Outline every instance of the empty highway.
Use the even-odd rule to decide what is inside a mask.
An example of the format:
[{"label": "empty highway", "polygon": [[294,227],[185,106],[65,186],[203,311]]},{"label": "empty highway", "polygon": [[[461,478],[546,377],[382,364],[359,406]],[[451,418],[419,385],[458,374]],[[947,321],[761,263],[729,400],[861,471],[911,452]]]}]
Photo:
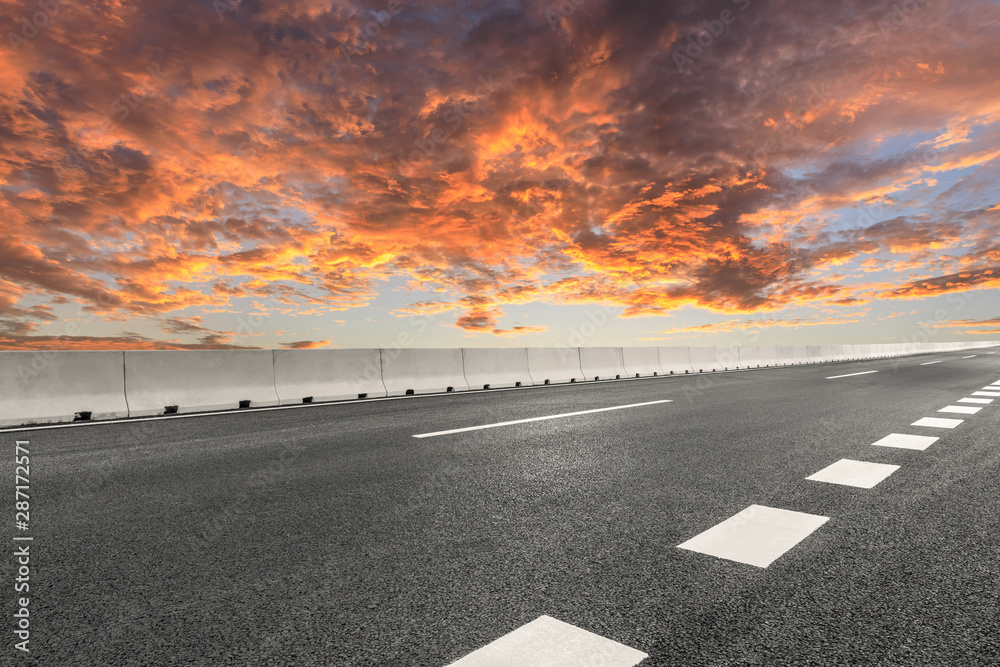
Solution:
[{"label": "empty highway", "polygon": [[[4,430],[10,454],[1,463],[6,497],[14,499],[14,441],[28,441],[31,459],[31,656],[23,658],[4,646],[6,664],[73,665],[297,665],[435,667],[491,664],[482,648],[544,616],[619,644],[579,665],[615,667],[639,652],[642,665],[993,665],[1000,652],[1000,401],[1000,352],[977,351],[758,370],[413,397],[57,428]],[[774,539],[753,521],[772,509],[814,517],[806,530]],[[808,478],[843,460],[882,465],[860,469],[871,488]],[[759,507],[710,534],[725,558],[682,545],[754,506]],[[756,565],[737,557],[748,528],[761,543]],[[537,646],[531,650],[565,655],[571,646]],[[834,468],[828,476],[850,479],[856,469]],[[16,577],[16,560],[4,559],[8,581]]]}]

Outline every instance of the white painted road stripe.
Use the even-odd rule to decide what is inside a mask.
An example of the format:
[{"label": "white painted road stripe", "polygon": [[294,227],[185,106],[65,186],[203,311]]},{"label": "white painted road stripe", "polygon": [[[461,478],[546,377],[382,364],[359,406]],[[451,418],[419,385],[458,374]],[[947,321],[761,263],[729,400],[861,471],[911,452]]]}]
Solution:
[{"label": "white painted road stripe", "polygon": [[964,420],[960,419],[951,419],[943,418],[925,417],[911,424],[914,426],[923,426],[939,428],[954,428],[961,424]]},{"label": "white painted road stripe", "polygon": [[880,446],[919,450],[924,450],[941,438],[937,437],[893,433],[873,443],[872,446]]},{"label": "white painted road stripe", "polygon": [[966,356],[962,357],[962,359],[966,359],[973,358],[977,355],[968,355],[970,356]]},{"label": "white painted road stripe", "polygon": [[928,365],[933,364],[940,363],[944,360],[936,360],[938,361],[933,361],[921,363],[920,365]]},{"label": "white painted road stripe", "polygon": [[996,398],[996,397],[1000,397],[1000,392],[978,391],[974,391],[976,392],[972,392],[972,396],[980,396]]},{"label": "white painted road stripe", "polygon": [[986,398],[962,398],[957,402],[964,403],[989,404],[993,402],[994,399]]},{"label": "white painted road stripe", "polygon": [[603,667],[632,667],[649,656],[645,653],[556,619],[544,615],[449,665],[451,667],[574,667],[599,664]]},{"label": "white painted road stripe", "polygon": [[824,379],[835,379],[854,376],[880,372],[876,370],[871,370],[873,371],[869,371],[847,374],[845,375],[831,376]]},{"label": "white painted road stripe", "polygon": [[756,505],[752,505],[739,513],[679,545],[679,548],[765,568],[827,521],[827,517]]},{"label": "white painted road stripe", "polygon": [[423,438],[493,428],[510,425],[546,420],[582,415],[615,410],[638,407],[673,402],[669,399],[641,403],[617,406],[560,414],[516,420],[490,424],[448,430],[414,435],[411,437],[418,438]]},{"label": "white painted road stripe", "polygon": [[805,478],[809,480],[865,488],[872,488],[897,470],[900,466],[859,461],[847,459],[841,460]]},{"label": "white painted road stripe", "polygon": [[962,406],[954,405],[950,405],[937,411],[940,413],[969,414],[974,414],[981,410],[981,407]]}]

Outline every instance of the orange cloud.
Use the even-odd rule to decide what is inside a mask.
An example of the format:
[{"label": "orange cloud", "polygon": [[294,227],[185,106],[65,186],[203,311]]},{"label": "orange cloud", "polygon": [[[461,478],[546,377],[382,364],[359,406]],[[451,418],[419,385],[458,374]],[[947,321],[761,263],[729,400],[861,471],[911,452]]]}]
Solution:
[{"label": "orange cloud", "polygon": [[310,340],[297,341],[289,343],[280,343],[281,346],[288,349],[314,349],[328,346],[332,342],[331,338],[326,340],[318,341],[308,341]]},{"label": "orange cloud", "polygon": [[[767,313],[798,305],[855,306],[876,298],[918,298],[997,285],[988,267],[1000,260],[988,184],[1000,154],[1000,93],[991,82],[1000,62],[1000,47],[989,37],[1000,22],[1000,8],[989,1],[922,7],[920,21],[886,34],[857,32],[860,20],[875,25],[883,12],[873,5],[840,12],[829,3],[801,2],[779,14],[748,11],[735,28],[755,38],[704,51],[688,72],[678,71],[671,56],[713,11],[660,2],[635,13],[617,2],[588,4],[552,28],[541,11],[510,12],[501,4],[483,7],[472,17],[408,6],[407,18],[357,42],[370,8],[359,2],[242,3],[220,19],[212,6],[167,2],[114,8],[64,6],[44,29],[0,52],[0,331],[7,346],[230,345],[240,341],[210,315],[243,310],[249,300],[291,317],[369,308],[393,280],[415,295],[391,306],[396,316],[455,313],[454,325],[467,332],[506,336],[545,331],[546,325],[499,327],[504,306],[541,302],[554,306],[598,303],[619,306],[624,317],[659,316],[687,306],[715,313]],[[67,340],[50,334],[59,309],[74,305],[103,317],[121,335]],[[173,343],[126,335],[125,322],[143,317],[162,323],[161,334],[192,342]],[[890,208],[892,213],[856,222],[841,218],[851,206]],[[877,288],[857,280],[877,270],[886,284]],[[24,14],[22,5],[0,0],[10,18]],[[792,82],[783,72],[807,72]]]}]

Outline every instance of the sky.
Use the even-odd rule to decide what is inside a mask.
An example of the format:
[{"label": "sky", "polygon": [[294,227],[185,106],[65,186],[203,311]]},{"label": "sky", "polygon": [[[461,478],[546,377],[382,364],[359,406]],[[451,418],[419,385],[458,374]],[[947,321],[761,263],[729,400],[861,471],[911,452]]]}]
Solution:
[{"label": "sky", "polygon": [[173,0],[0,2],[0,349],[372,348],[404,341],[416,347],[793,344],[1000,340],[1000,3],[982,0],[672,2],[660,0],[461,1]]}]

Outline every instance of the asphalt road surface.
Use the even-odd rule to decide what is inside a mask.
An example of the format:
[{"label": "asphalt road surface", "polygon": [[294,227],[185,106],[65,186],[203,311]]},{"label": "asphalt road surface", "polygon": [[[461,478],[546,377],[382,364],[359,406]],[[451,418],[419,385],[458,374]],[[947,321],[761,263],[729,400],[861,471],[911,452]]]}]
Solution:
[{"label": "asphalt road surface", "polygon": [[[8,453],[0,463],[7,507],[3,665],[373,665],[444,667],[545,615],[648,654],[641,665],[996,665],[1000,644],[1000,397],[993,403],[958,402],[1000,379],[1000,352],[979,351],[773,369],[431,396],[0,433]],[[682,548],[681,544],[755,505],[829,518],[765,567]],[[15,649],[17,563],[13,538],[30,534],[30,656]],[[900,466],[870,489],[805,479],[842,459]],[[14,523],[14,441],[30,450],[30,529],[19,532]],[[872,445],[891,433],[940,437],[924,450]],[[419,438],[415,435],[591,410],[602,411]],[[954,429],[910,425],[924,417],[963,419]],[[939,413],[948,405],[983,407],[974,414]],[[610,658],[582,664],[614,667]]]}]

